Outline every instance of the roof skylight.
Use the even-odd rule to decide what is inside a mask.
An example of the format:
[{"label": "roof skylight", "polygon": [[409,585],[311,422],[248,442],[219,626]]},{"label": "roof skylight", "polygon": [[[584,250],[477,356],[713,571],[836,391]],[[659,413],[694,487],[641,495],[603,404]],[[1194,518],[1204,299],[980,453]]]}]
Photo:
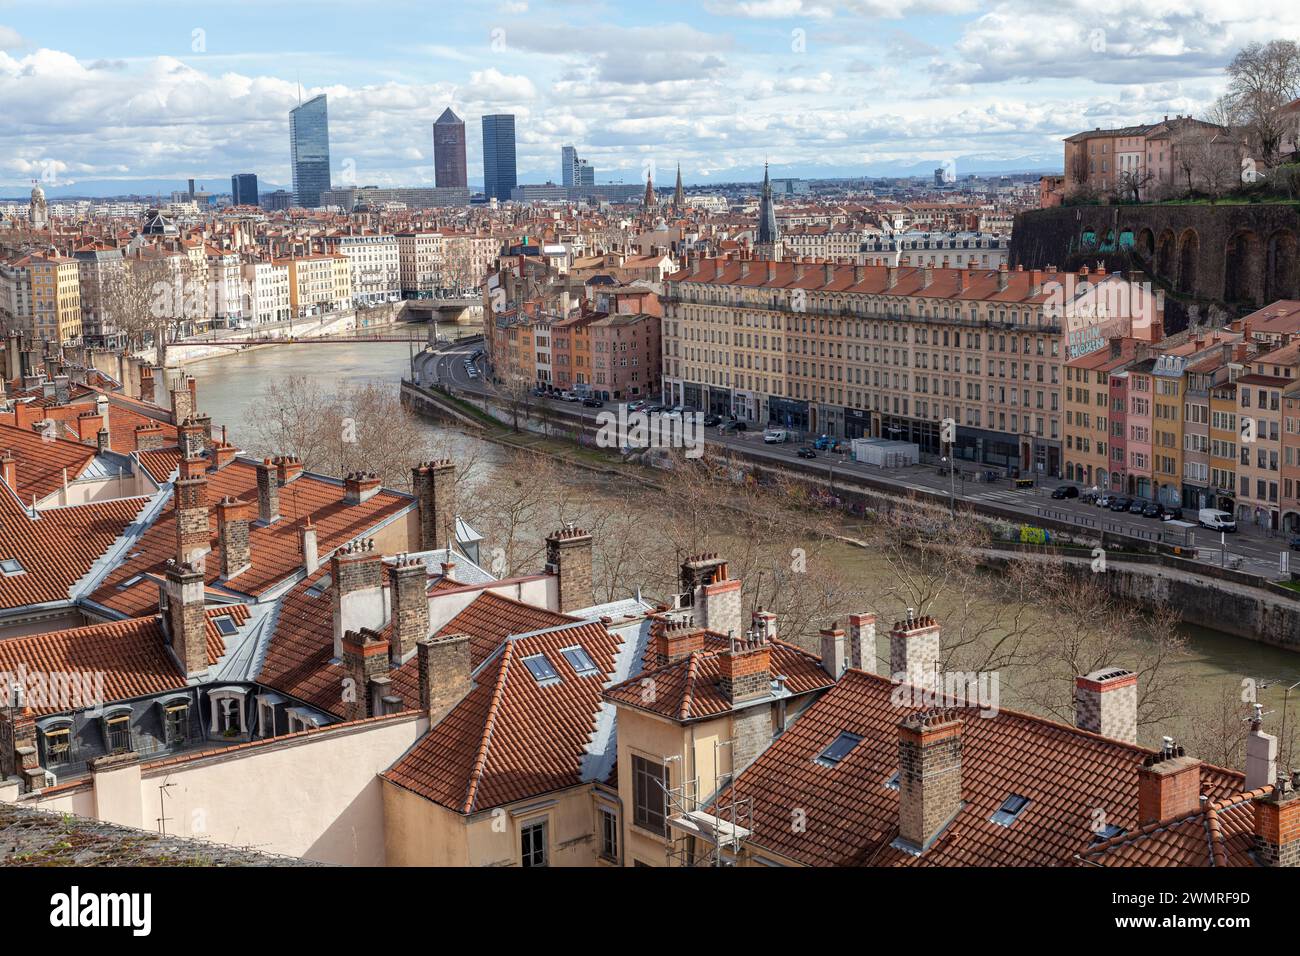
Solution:
[{"label": "roof skylight", "polygon": [[858,735],[847,732],[843,732],[813,761],[823,766],[835,767],[850,753],[863,738]]},{"label": "roof skylight", "polygon": [[543,683],[557,681],[560,677],[545,654],[538,654],[523,659],[523,662],[538,683]]}]

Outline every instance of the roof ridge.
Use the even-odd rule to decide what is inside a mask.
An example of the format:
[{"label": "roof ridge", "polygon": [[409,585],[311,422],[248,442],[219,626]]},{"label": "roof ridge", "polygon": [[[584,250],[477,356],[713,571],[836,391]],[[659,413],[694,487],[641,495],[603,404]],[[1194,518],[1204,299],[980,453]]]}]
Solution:
[{"label": "roof ridge", "polygon": [[480,744],[470,776],[463,812],[467,814],[473,812],[479,787],[483,778],[496,720],[502,705],[510,664],[513,659],[513,643],[507,640],[502,643],[501,654],[501,661]]},{"label": "roof ridge", "polygon": [[687,661],[687,671],[681,705],[679,709],[679,720],[689,719],[692,704],[694,699],[695,683],[699,673],[699,662],[702,652],[692,651],[689,655]]}]

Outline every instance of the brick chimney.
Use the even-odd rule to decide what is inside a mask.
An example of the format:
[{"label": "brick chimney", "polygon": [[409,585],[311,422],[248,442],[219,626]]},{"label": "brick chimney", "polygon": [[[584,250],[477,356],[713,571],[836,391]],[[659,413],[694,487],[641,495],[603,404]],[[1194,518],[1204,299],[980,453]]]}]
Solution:
[{"label": "brick chimney", "polygon": [[839,679],[849,667],[849,654],[845,631],[836,626],[820,629],[821,662],[823,669],[835,680]]},{"label": "brick chimney", "polygon": [[962,785],[961,764],[962,722],[953,711],[940,711],[912,713],[899,724],[899,837],[894,846],[917,855],[924,853],[957,815],[962,807],[961,790]]},{"label": "brick chimney", "polygon": [[349,505],[358,505],[372,498],[380,491],[381,481],[375,473],[356,472],[347,475],[344,482],[344,502]]},{"label": "brick chimney", "polygon": [[751,614],[751,633],[754,638],[770,641],[776,639],[778,635],[777,616],[772,612],[757,608]]},{"label": "brick chimney", "polygon": [[444,637],[430,637],[420,640],[417,645],[420,703],[420,709],[428,713],[431,723],[435,725],[473,689],[469,635],[459,634]]},{"label": "brick chimney", "polygon": [[336,551],[331,558],[334,647],[334,656],[341,659],[343,638],[347,632],[367,628],[378,631],[383,627],[388,617],[383,577],[382,555],[375,551],[373,539],[351,543],[347,548]]},{"label": "brick chimney", "polygon": [[0,459],[0,477],[9,488],[16,491],[16,462],[11,453],[6,451]]},{"label": "brick chimney", "polygon": [[920,688],[931,687],[935,682],[940,660],[941,632],[940,626],[934,618],[927,616],[915,618],[909,608],[908,619],[894,623],[890,636],[890,679]]},{"label": "brick chimney", "polygon": [[1256,857],[1264,866],[1279,867],[1300,867],[1300,773],[1293,772],[1292,778],[1274,782],[1272,793],[1254,798],[1254,824]]},{"label": "brick chimney", "polygon": [[178,426],[178,442],[183,456],[187,458],[201,458],[206,450],[206,444],[202,424],[194,418],[188,418]]},{"label": "brick chimney", "polygon": [[877,673],[876,636],[876,615],[867,613],[849,614],[848,625],[849,666],[870,673]]},{"label": "brick chimney", "polygon": [[157,423],[149,423],[136,426],[134,437],[135,450],[140,451],[155,450],[164,446],[165,441],[162,427]]},{"label": "brick chimney", "polygon": [[196,394],[196,382],[191,378],[182,374],[177,386],[171,389],[169,393],[170,397],[173,423],[179,425],[194,415],[197,410],[195,398]]},{"label": "brick chimney", "polygon": [[251,503],[243,502],[231,497],[226,497],[216,505],[222,579],[229,580],[235,577],[251,566],[251,549],[249,537],[249,526],[252,514]]},{"label": "brick chimney", "polygon": [[109,429],[106,427],[101,427],[97,433],[95,439],[97,454],[102,454],[111,450],[111,438]]},{"label": "brick chimney", "polygon": [[402,664],[415,650],[418,642],[429,636],[430,618],[426,588],[428,577],[426,567],[422,561],[401,556],[396,562],[387,566],[391,604],[391,623],[390,654],[394,664]]},{"label": "brick chimney", "polygon": [[65,374],[59,374],[54,377],[54,396],[56,404],[60,406],[67,405],[70,399],[70,387],[71,381],[69,376]]},{"label": "brick chimney", "polygon": [[663,666],[681,659],[692,653],[704,651],[705,639],[704,631],[689,620],[664,620],[656,624],[654,635],[655,662],[657,666]]},{"label": "brick chimney", "polygon": [[299,531],[299,548],[303,558],[304,569],[308,575],[314,574],[320,566],[318,544],[318,537],[317,530],[311,522],[310,517],[307,517]]},{"label": "brick chimney", "polygon": [[725,696],[735,705],[763,698],[771,694],[771,673],[770,644],[765,640],[750,640],[742,638],[732,638],[729,648],[719,655],[719,686]]},{"label": "brick chimney", "polygon": [[412,469],[412,488],[418,504],[420,524],[420,547],[422,551],[445,549],[453,545],[455,538],[455,501],[456,471],[454,463],[448,460],[426,462]]},{"label": "brick chimney", "polygon": [[280,456],[273,459],[276,471],[277,484],[282,487],[298,479],[304,472],[303,464],[299,458],[292,456]]},{"label": "brick chimney", "polygon": [[279,488],[275,465],[272,459],[266,458],[257,467],[258,511],[258,519],[263,525],[270,524],[278,520],[280,516],[279,503]]},{"label": "brick chimney", "polygon": [[589,533],[571,525],[546,537],[546,572],[556,576],[560,611],[566,612],[591,606],[593,598],[593,580],[592,539]]},{"label": "brick chimney", "polygon": [[202,570],[204,559],[211,549],[207,484],[202,460],[184,459],[180,465],[179,474],[174,487],[174,501],[177,537],[176,560],[182,564],[192,564]]},{"label": "brick chimney", "polygon": [[212,470],[218,471],[224,468],[232,462],[238,456],[238,449],[234,446],[221,442],[213,445],[211,458],[212,466]]},{"label": "brick chimney", "polygon": [[139,397],[142,402],[153,404],[155,401],[155,381],[153,368],[147,365],[142,365],[139,370],[140,387],[139,388]]},{"label": "brick chimney", "polygon": [[96,444],[99,431],[104,427],[104,420],[100,415],[93,411],[79,413],[76,423],[78,439],[82,444]]},{"label": "brick chimney", "polygon": [[340,658],[344,676],[351,684],[345,688],[344,701],[345,720],[358,720],[383,713],[382,694],[386,689],[389,667],[388,644],[376,630],[368,628],[347,631],[342,638]]},{"label": "brick chimney", "polygon": [[1137,743],[1137,674],[1122,668],[1102,668],[1087,675],[1077,677],[1075,685],[1075,723],[1081,729],[1130,743]]},{"label": "brick chimney", "polygon": [[1186,756],[1182,748],[1175,746],[1171,738],[1165,736],[1162,750],[1146,758],[1138,771],[1138,815],[1140,825],[1168,821],[1200,809],[1200,775],[1201,761]]},{"label": "brick chimney", "polygon": [[166,568],[164,589],[167,605],[166,619],[172,650],[188,679],[205,675],[208,669],[206,622],[204,611],[204,576],[201,567],[168,560]]}]

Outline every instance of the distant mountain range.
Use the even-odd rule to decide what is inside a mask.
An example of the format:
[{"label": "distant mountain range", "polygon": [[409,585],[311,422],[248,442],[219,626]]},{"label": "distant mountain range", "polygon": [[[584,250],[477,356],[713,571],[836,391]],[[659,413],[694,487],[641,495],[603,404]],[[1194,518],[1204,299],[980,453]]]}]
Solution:
[{"label": "distant mountain range", "polygon": [[[880,162],[857,166],[791,164],[771,167],[770,174],[773,178],[790,178],[814,180],[880,178],[931,178],[935,169],[942,165],[944,157],[912,162]],[[131,180],[91,180],[43,186],[49,200],[137,196],[143,198],[161,197],[166,201],[172,192],[187,190],[187,180],[135,179]],[[1027,155],[1011,159],[993,159],[977,156],[957,156],[954,161],[958,178],[970,175],[1061,174],[1061,156]],[[684,175],[684,185],[701,187],[760,182],[763,175],[763,167],[735,167],[715,176]],[[26,200],[30,194],[31,185],[0,185],[0,200]],[[196,188],[216,194],[230,193],[230,179],[196,180]],[[675,178],[674,169],[661,171],[655,184],[660,189],[670,188]],[[539,183],[547,181],[546,173],[525,171],[520,174],[520,183]],[[292,188],[288,185],[259,181],[259,192],[265,193]],[[628,183],[639,180],[639,173],[623,178]],[[616,170],[601,181],[620,178]],[[471,190],[481,189],[481,184],[471,183]]]}]

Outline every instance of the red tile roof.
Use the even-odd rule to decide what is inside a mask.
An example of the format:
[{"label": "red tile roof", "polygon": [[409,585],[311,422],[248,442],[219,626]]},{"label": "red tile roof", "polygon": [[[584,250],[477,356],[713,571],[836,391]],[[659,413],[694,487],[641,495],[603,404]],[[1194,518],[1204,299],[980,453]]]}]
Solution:
[{"label": "red tile roof", "polygon": [[[612,673],[622,639],[597,623],[574,625],[510,640],[476,673],[474,690],[383,776],[391,782],[460,813],[471,813],[583,783],[583,768],[601,707],[602,689]],[[560,680],[543,685],[534,679],[523,659],[545,652]],[[582,677],[575,672],[559,651],[580,644],[595,664],[596,672]]]},{"label": "red tile roof", "polygon": [[[895,685],[885,678],[851,670],[821,697],[736,780],[717,802],[724,808],[734,795],[752,800],[751,845],[808,865],[957,866],[1070,866],[1093,845],[1093,811],[1103,808],[1107,823],[1137,831],[1137,769],[1152,751],[1030,715],[1004,710],[985,718],[975,709],[963,709],[961,756],[963,808],[930,848],[919,858],[892,847],[898,828],[898,791],[885,785],[898,770],[899,722],[916,708],[895,706],[891,698]],[[1243,790],[1242,774],[1203,765],[1200,788],[1212,800],[1231,798]],[[833,768],[813,762],[842,731],[857,734],[864,739]],[[1029,798],[1029,804],[1010,828],[993,823],[989,819],[1007,797],[1014,794]],[[1203,865],[1207,846],[1203,835],[1196,850],[1174,855],[1184,865]],[[789,825],[792,807],[804,810],[807,826],[801,832]]]},{"label": "red tile roof", "polygon": [[75,480],[90,465],[96,454],[95,448],[59,437],[50,439],[31,429],[0,423],[0,452],[8,452],[15,460],[16,492],[23,503],[30,504],[34,495],[39,500],[62,488],[65,471],[68,480]]}]

